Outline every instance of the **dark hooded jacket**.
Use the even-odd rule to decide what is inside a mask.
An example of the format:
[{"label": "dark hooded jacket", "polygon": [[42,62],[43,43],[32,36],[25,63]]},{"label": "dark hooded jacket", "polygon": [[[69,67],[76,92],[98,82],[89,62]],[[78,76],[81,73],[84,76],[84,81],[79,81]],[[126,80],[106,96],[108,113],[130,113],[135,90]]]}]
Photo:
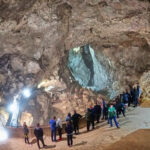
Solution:
[{"label": "dark hooded jacket", "polygon": [[42,137],[43,137],[43,129],[39,127],[36,127],[34,131],[34,133],[37,138]]}]

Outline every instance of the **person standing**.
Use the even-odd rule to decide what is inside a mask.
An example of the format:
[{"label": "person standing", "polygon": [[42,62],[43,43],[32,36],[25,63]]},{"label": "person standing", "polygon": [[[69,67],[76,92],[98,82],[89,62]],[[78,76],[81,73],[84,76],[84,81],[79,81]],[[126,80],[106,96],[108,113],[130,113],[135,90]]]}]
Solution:
[{"label": "person standing", "polygon": [[54,115],[53,120],[52,118],[49,122],[51,130],[51,138],[52,142],[55,141],[56,142],[57,141],[56,138],[56,117]]},{"label": "person standing", "polygon": [[128,105],[129,97],[129,96],[126,92],[123,92],[123,102],[127,108]]},{"label": "person standing", "polygon": [[46,146],[44,142],[43,135],[43,130],[44,129],[40,128],[40,125],[39,122],[34,130],[34,135],[36,136],[37,140],[37,144],[39,149],[41,149],[39,142],[40,140],[42,143],[44,148]]},{"label": "person standing", "polygon": [[25,121],[24,123],[23,126],[24,135],[25,139],[25,143],[30,144],[29,141],[29,136],[28,138],[29,130],[27,126]]},{"label": "person standing", "polygon": [[97,123],[99,123],[100,118],[101,114],[101,107],[102,106],[98,105],[97,101],[95,107],[94,105],[94,110]]},{"label": "person standing", "polygon": [[72,146],[73,144],[73,129],[71,121],[67,121],[66,127],[65,130],[67,134],[67,140],[68,146]]},{"label": "person standing", "polygon": [[71,113],[68,113],[67,118],[66,116],[66,121],[71,121],[72,117],[71,119]]},{"label": "person standing", "polygon": [[72,117],[73,125],[75,134],[79,134],[79,120],[83,117],[81,115],[76,112],[76,110],[74,110],[74,115]]},{"label": "person standing", "polygon": [[56,126],[58,131],[59,139],[60,140],[62,140],[62,122],[60,118],[58,118],[56,122]]},{"label": "person standing", "polygon": [[137,107],[138,103],[138,96],[139,96],[138,92],[136,88],[134,88],[133,93],[134,105],[134,107]]},{"label": "person standing", "polygon": [[123,103],[119,101],[116,103],[116,106],[117,118],[119,118],[119,115],[122,113],[125,118],[125,107],[124,103]]},{"label": "person standing", "polygon": [[130,92],[129,93],[127,88],[126,90],[126,94],[128,97],[128,106],[129,108],[132,100],[132,98]]},{"label": "person standing", "polygon": [[134,103],[134,90],[132,85],[129,85],[130,90],[130,94],[131,98],[130,103]]},{"label": "person standing", "polygon": [[102,120],[105,120],[103,119],[107,120],[108,118],[108,107],[105,100],[103,98],[102,103],[102,108],[103,116]]},{"label": "person standing", "polygon": [[137,90],[138,98],[140,98],[142,92],[139,84],[137,86]]},{"label": "person standing", "polygon": [[108,114],[109,118],[110,127],[114,127],[113,126],[112,120],[114,120],[116,127],[119,128],[119,127],[116,117],[116,110],[112,104],[111,104],[108,110]]},{"label": "person standing", "polygon": [[91,115],[92,113],[90,109],[88,108],[86,113],[85,116],[87,124],[87,131],[91,130],[90,129],[90,127],[92,120],[91,119]]}]

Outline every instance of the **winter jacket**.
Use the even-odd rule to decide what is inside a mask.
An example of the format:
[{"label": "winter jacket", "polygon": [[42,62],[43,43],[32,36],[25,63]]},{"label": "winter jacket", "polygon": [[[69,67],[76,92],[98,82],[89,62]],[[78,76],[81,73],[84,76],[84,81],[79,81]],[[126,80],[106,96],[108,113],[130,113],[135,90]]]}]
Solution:
[{"label": "winter jacket", "polygon": [[23,129],[24,131],[24,135],[28,135],[29,133],[28,127],[25,125]]},{"label": "winter jacket", "polygon": [[82,116],[80,114],[76,113],[72,116],[73,125],[74,124],[75,124],[79,122],[79,121]]},{"label": "winter jacket", "polygon": [[95,104],[94,109],[95,114],[101,114],[101,106],[100,105],[96,105]]},{"label": "winter jacket", "polygon": [[87,111],[85,115],[86,121],[92,121],[92,112],[91,111]]},{"label": "winter jacket", "polygon": [[110,118],[112,118],[116,116],[116,111],[115,107],[111,107],[113,108],[109,107],[108,112],[109,119]]},{"label": "winter jacket", "polygon": [[67,116],[66,119],[66,121],[71,121],[71,116]]},{"label": "winter jacket", "polygon": [[56,128],[56,121],[52,119],[49,121],[49,122],[51,129],[51,130],[55,130]]},{"label": "winter jacket", "polygon": [[58,128],[62,128],[62,122],[60,118],[58,118],[56,122],[56,127]]},{"label": "winter jacket", "polygon": [[38,138],[43,137],[43,129],[39,127],[36,127],[34,131],[34,135]]},{"label": "winter jacket", "polygon": [[69,124],[67,124],[65,130],[67,134],[67,135],[71,135],[73,132],[73,128],[71,123]]},{"label": "winter jacket", "polygon": [[128,103],[129,97],[128,93],[124,93],[123,96],[123,101],[124,103]]}]

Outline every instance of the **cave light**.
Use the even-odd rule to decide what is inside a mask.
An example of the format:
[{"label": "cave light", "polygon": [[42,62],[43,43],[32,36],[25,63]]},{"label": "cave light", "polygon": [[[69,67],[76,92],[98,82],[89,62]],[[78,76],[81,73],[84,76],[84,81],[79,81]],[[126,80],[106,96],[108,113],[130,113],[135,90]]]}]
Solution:
[{"label": "cave light", "polygon": [[27,88],[25,89],[24,89],[22,93],[24,94],[22,95],[26,98],[29,98],[31,95],[31,90]]},{"label": "cave light", "polygon": [[50,80],[46,80],[48,79],[44,80],[43,81],[39,83],[38,88],[42,88],[43,87],[46,92],[47,92],[53,89],[55,87],[49,84],[51,84]]},{"label": "cave light", "polygon": [[75,47],[77,48],[73,48],[73,51],[77,53],[78,52],[80,51],[80,47]]},{"label": "cave light", "polygon": [[9,106],[9,111],[13,113],[14,112],[18,109],[18,104],[16,100],[12,101],[14,102]]},{"label": "cave light", "polygon": [[5,127],[0,127],[0,142],[3,142],[7,140],[8,138],[8,132],[3,128]]},{"label": "cave light", "polygon": [[44,80],[38,84],[38,88],[45,87],[47,87],[48,83],[49,85],[49,80]]},{"label": "cave light", "polygon": [[47,92],[54,88],[53,86],[48,86],[50,87],[45,88],[46,93]]}]

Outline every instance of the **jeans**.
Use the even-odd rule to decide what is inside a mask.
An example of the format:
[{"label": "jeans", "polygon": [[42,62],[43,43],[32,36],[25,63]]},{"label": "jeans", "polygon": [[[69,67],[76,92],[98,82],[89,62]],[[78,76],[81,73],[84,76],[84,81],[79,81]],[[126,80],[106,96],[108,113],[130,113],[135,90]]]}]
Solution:
[{"label": "jeans", "polygon": [[122,113],[125,118],[125,109],[126,108],[117,110],[117,118],[119,118],[119,115]]},{"label": "jeans", "polygon": [[56,141],[56,129],[52,129],[51,132],[51,139],[52,141]]},{"label": "jeans", "polygon": [[91,121],[87,121],[87,131],[89,131],[90,127]]},{"label": "jeans", "polygon": [[96,114],[96,120],[98,124],[100,119],[101,114]]},{"label": "jeans", "polygon": [[25,143],[28,143],[29,145],[29,141],[28,134],[23,135],[25,136]]},{"label": "jeans", "polygon": [[108,112],[107,108],[104,108],[103,110],[103,114],[102,121],[103,119],[107,120],[108,118]]},{"label": "jeans", "polygon": [[58,131],[59,139],[62,139],[62,128],[60,127],[58,127]]},{"label": "jeans", "polygon": [[109,117],[109,122],[111,127],[113,127],[113,125],[112,121],[113,119],[117,128],[119,127],[116,117],[116,116],[112,117]]},{"label": "jeans", "polygon": [[73,142],[73,138],[72,140],[73,137],[71,133],[70,135],[67,135],[67,138],[68,146],[72,146]]},{"label": "jeans", "polygon": [[44,137],[37,137],[37,144],[39,149],[40,147],[39,141],[41,141],[43,145],[44,148],[45,144],[43,138]]},{"label": "jeans", "polygon": [[138,104],[138,97],[134,97],[134,106],[137,106]]},{"label": "jeans", "polygon": [[75,122],[73,123],[75,134],[78,133],[79,133],[79,123],[77,122]]},{"label": "jeans", "polygon": [[92,129],[96,128],[95,127],[95,125],[94,120],[90,121],[87,121],[87,131],[91,130],[90,129],[91,124],[92,125]]}]

